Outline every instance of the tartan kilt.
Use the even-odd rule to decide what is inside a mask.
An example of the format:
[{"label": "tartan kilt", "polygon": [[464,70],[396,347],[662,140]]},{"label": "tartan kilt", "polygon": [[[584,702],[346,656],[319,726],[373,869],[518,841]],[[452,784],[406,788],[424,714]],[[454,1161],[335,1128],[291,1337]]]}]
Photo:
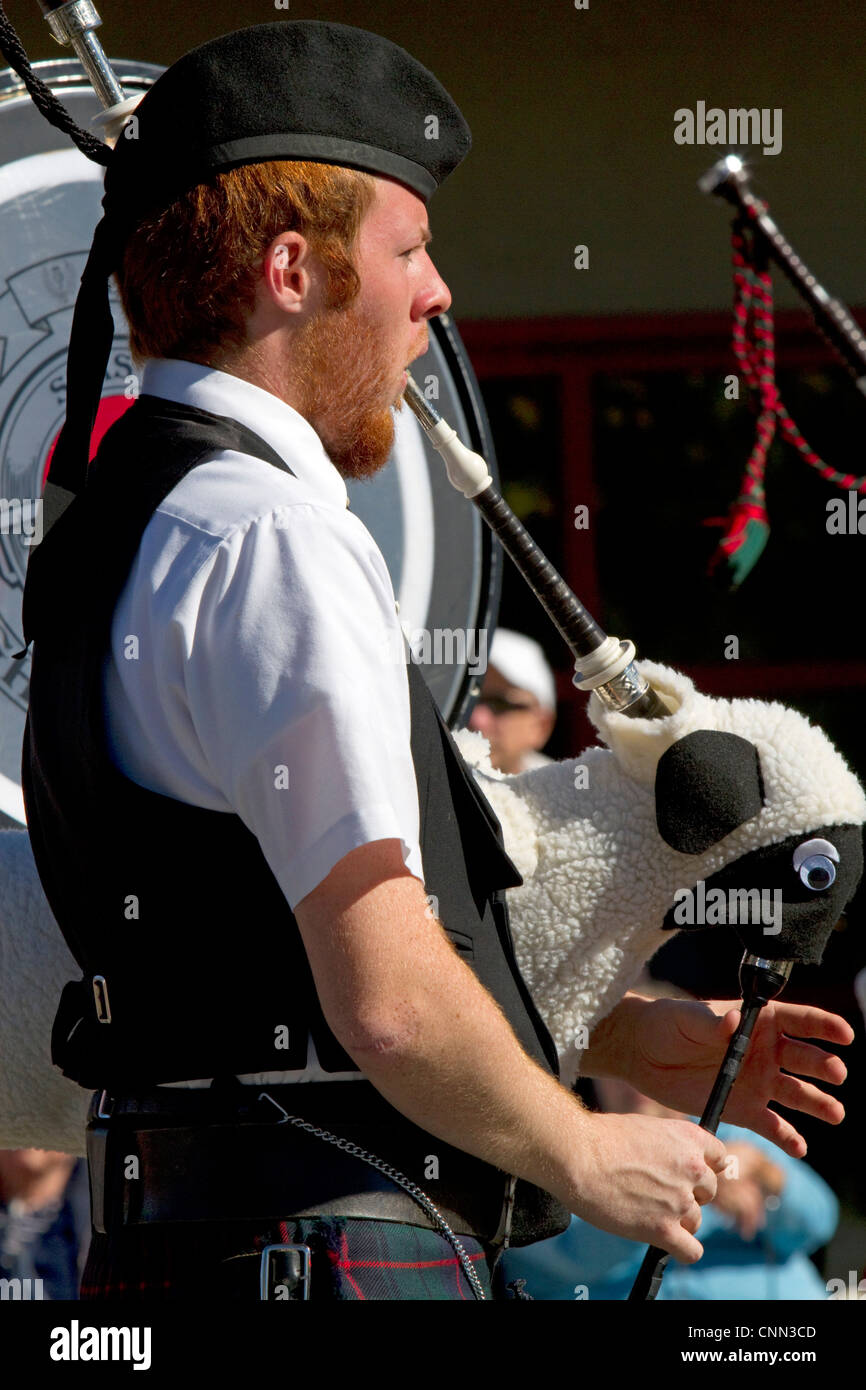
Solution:
[{"label": "tartan kilt", "polygon": [[[107,1235],[94,1232],[80,1290],[80,1300],[120,1299],[139,1302],[168,1302],[217,1297],[246,1302],[258,1300],[258,1259],[235,1261],[232,1256],[259,1253],[267,1244],[300,1243],[311,1248],[310,1300],[343,1301],[390,1300],[417,1301],[474,1301],[475,1296],[450,1243],[434,1229],[379,1220],[329,1217],[298,1218],[273,1224],[263,1230],[261,1223],[172,1223],[129,1226]],[[488,1298],[492,1297],[490,1270],[482,1243],[468,1236],[458,1237]]]}]

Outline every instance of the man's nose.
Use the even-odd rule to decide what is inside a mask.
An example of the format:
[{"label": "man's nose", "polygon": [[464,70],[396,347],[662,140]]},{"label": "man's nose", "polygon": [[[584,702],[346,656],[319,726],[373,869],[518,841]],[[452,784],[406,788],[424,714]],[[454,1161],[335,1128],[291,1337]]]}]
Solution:
[{"label": "man's nose", "polygon": [[422,297],[422,305],[420,317],[429,319],[447,311],[451,306],[452,298],[449,288],[439,274],[429,255],[430,275]]}]

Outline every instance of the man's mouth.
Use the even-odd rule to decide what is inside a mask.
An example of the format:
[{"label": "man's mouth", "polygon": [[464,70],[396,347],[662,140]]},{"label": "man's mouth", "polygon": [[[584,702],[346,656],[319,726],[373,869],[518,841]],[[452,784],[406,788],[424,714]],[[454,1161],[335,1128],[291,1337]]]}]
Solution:
[{"label": "man's mouth", "polygon": [[407,365],[407,369],[411,362],[426,354],[429,349],[429,338],[425,338],[424,342],[419,347],[415,353],[411,356]]},{"label": "man's mouth", "polygon": [[408,384],[408,376],[410,367],[412,362],[426,354],[429,347],[429,342],[425,342],[410,357],[402,372],[399,385],[399,391],[401,395],[405,390]]}]

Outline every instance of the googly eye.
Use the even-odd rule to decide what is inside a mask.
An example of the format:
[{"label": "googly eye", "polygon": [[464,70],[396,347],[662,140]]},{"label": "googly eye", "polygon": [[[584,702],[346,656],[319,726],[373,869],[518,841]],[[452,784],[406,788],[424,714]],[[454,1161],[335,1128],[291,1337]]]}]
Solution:
[{"label": "googly eye", "polygon": [[804,860],[799,869],[799,876],[804,885],[813,891],[820,892],[830,887],[835,880],[836,874],[836,869],[833,861],[824,855],[813,855]]},{"label": "googly eye", "polygon": [[829,841],[819,838],[813,838],[798,846],[793,855],[793,867],[806,887],[815,892],[824,891],[832,885],[836,876],[836,866],[839,862],[839,853]]}]

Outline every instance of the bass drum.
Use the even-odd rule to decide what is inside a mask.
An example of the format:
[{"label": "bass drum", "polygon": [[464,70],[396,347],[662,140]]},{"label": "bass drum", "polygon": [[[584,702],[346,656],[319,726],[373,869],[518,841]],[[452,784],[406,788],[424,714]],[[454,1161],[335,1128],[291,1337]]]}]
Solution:
[{"label": "bass drum", "polygon": [[[100,218],[103,171],[39,114],[15,72],[0,71],[0,376],[0,825],[24,824],[19,765],[28,695],[30,658],[12,659],[22,646],[21,599],[29,549],[41,536],[39,500],[52,450],[65,416],[66,354],[75,300],[95,225]],[[373,480],[349,484],[351,506],[373,533],[389,567],[404,629],[446,721],[453,727],[464,724],[480,686],[498,607],[501,551],[473,506],[450,486],[443,464],[406,406],[396,413],[395,447],[389,464]],[[493,447],[478,387],[453,321],[446,314],[431,322],[429,352],[412,365],[416,381],[465,442],[485,455],[495,476]],[[95,438],[99,437],[133,400],[134,380],[122,310],[112,282],[111,303],[117,330],[105,379]],[[85,128],[101,107],[74,59],[35,63],[34,68]],[[164,70],[154,65],[112,60],[126,94],[144,93]]]}]

